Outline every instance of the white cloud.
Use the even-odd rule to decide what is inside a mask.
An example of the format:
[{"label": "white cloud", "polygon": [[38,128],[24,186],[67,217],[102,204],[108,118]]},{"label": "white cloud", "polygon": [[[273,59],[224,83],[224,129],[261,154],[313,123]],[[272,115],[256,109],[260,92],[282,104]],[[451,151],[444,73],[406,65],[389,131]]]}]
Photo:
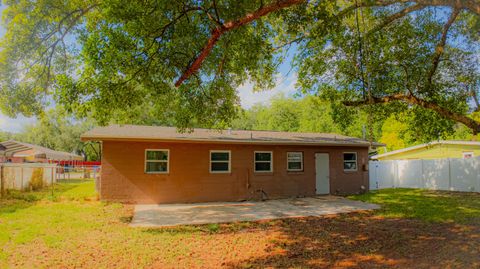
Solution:
[{"label": "white cloud", "polygon": [[249,82],[240,86],[237,90],[240,98],[241,106],[246,109],[250,108],[257,103],[268,104],[271,98],[279,93],[283,93],[287,96],[293,96],[297,91],[295,85],[297,81],[297,73],[293,73],[286,77],[282,76],[278,76],[276,80],[276,85],[273,89],[256,92],[253,91],[253,84]]},{"label": "white cloud", "polygon": [[27,125],[36,122],[36,118],[27,118],[23,116],[19,116],[16,118],[11,118],[4,115],[0,113],[0,131],[11,132],[20,132]]}]

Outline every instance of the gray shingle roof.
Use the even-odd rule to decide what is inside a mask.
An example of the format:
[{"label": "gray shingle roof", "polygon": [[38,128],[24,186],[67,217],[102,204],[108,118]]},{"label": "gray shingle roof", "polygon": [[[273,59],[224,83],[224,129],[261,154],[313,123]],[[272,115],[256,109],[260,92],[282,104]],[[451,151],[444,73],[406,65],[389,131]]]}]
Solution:
[{"label": "gray shingle roof", "polygon": [[[152,126],[128,125],[111,125],[104,127],[97,127],[83,134],[81,137],[82,141],[93,140],[101,141],[108,140],[130,140],[143,141],[147,140],[170,141],[201,142],[258,144],[274,144],[333,145],[356,146],[370,146],[369,142],[362,139],[335,134],[327,133],[308,133],[290,132],[268,131],[223,130],[203,129],[196,128],[191,132],[181,133],[174,127]],[[382,144],[374,143],[374,147]]]},{"label": "gray shingle roof", "polygon": [[40,146],[13,140],[9,140],[0,143],[5,149],[4,150],[0,150],[0,154],[4,154],[9,157],[14,156],[16,153],[29,150],[33,150],[34,155],[44,155],[46,159],[59,160],[83,160],[83,157],[78,155],[66,152],[57,151],[47,148]]}]

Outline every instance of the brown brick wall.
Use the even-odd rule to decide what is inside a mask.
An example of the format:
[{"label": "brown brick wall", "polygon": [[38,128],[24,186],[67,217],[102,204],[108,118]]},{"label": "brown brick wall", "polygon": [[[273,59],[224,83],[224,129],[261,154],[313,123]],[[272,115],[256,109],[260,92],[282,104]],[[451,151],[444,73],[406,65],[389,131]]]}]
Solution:
[{"label": "brown brick wall", "polygon": [[[362,185],[368,190],[368,172],[363,170],[363,164],[368,163],[367,148],[336,147],[292,146],[279,146],[257,145],[186,143],[105,141],[103,146],[101,186],[100,185],[101,199],[125,202],[148,203],[204,202],[213,201],[235,201],[256,198],[260,197],[260,188],[271,198],[299,196],[310,196],[315,194],[315,153],[329,153],[330,159],[330,190],[332,194],[345,194],[359,192]],[[144,169],[145,149],[170,149],[170,155],[169,174],[145,174]],[[231,174],[210,174],[209,169],[209,150],[231,150]],[[253,173],[254,151],[273,151],[273,173]],[[304,151],[304,172],[287,172],[286,168],[287,164],[286,155],[288,151]],[[345,151],[358,153],[358,172],[343,172],[343,155]]]}]

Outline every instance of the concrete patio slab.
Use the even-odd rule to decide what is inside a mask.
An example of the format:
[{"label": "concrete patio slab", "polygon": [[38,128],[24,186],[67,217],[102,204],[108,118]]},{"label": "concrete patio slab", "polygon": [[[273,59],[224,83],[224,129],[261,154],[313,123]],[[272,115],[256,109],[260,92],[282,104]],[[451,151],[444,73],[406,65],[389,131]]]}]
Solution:
[{"label": "concrete patio slab", "polygon": [[368,210],[379,209],[378,205],[351,200],[345,198],[332,196],[321,196],[317,197],[271,200],[260,202],[222,202],[208,203],[159,205],[155,204],[142,204],[136,205],[133,219],[130,225],[134,227],[164,227],[180,225],[207,224],[214,223],[223,223],[243,221],[252,221],[272,219],[300,217],[317,216]]}]

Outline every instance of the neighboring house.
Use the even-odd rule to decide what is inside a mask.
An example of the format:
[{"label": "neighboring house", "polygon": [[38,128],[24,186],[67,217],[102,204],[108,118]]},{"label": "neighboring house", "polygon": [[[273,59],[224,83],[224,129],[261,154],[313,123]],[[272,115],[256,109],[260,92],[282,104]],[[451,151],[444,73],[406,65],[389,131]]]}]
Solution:
[{"label": "neighboring house", "polygon": [[474,141],[467,141],[441,140],[439,141],[435,141],[428,143],[410,147],[372,156],[372,160],[392,160],[425,159],[455,158],[470,158],[480,156],[480,142]]},{"label": "neighboring house", "polygon": [[5,151],[0,155],[0,162],[4,162],[21,163],[27,162],[46,163],[54,161],[79,161],[83,160],[83,157],[78,155],[66,152],[58,151],[36,145],[31,144],[17,141],[13,140],[9,140],[0,143],[0,145],[4,147]]},{"label": "neighboring house", "polygon": [[176,128],[166,127],[120,125],[113,125],[106,127],[98,127],[82,135],[82,141],[102,141],[102,173],[99,185],[101,199],[125,202],[148,203],[202,202],[215,201],[237,201],[250,199],[307,196],[318,194],[345,194],[358,193],[369,189],[368,168],[368,154],[370,143],[360,139],[333,134],[260,131],[222,131],[203,129],[195,129],[190,133],[178,133]]}]

